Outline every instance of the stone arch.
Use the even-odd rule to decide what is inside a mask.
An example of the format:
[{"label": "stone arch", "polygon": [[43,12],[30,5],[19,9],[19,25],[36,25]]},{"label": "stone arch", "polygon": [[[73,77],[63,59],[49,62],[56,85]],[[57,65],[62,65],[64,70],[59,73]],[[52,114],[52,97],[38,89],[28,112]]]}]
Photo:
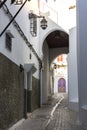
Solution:
[{"label": "stone arch", "polygon": [[[41,45],[42,56],[43,54],[43,45],[48,35],[49,36],[52,32],[57,31],[61,31],[67,34],[69,34],[67,32],[60,27],[58,28],[59,27],[51,29],[45,33],[40,41]],[[67,51],[66,50],[66,52],[67,52]]]},{"label": "stone arch", "polygon": [[39,38],[39,43],[40,47],[39,54],[40,52],[40,57],[41,59],[43,55],[43,51],[41,50],[43,50],[43,46],[44,42],[45,41],[47,36],[51,33],[57,30],[62,31],[68,34],[68,32],[67,32],[61,27],[52,21],[47,18],[46,18],[49,24],[49,25],[45,31],[41,29],[40,30],[40,34],[41,34]]},{"label": "stone arch", "polygon": [[[48,42],[50,41],[47,41],[47,37],[51,35],[49,34],[53,34],[53,36],[55,31],[58,31],[63,32],[61,34],[62,39],[63,38],[62,36],[65,34],[69,35],[61,28],[59,27],[55,27],[53,28],[49,29],[45,32],[46,33],[42,32],[42,36],[40,37],[42,37],[40,41],[41,42],[40,47],[42,58],[41,56],[42,60],[42,104],[46,103],[46,102],[49,97],[51,93],[50,83],[52,82],[50,82],[51,74],[50,65],[53,59],[59,55],[63,53],[66,53],[67,55],[68,51],[68,45],[67,47],[63,47],[63,45],[61,48],[57,47],[56,49],[55,47],[56,53],[54,53],[54,51],[53,49],[55,48],[52,48],[51,49],[49,45]],[[50,52],[52,49],[52,53],[53,51],[52,55],[50,55]],[[53,52],[54,54],[55,55],[53,55]]]}]

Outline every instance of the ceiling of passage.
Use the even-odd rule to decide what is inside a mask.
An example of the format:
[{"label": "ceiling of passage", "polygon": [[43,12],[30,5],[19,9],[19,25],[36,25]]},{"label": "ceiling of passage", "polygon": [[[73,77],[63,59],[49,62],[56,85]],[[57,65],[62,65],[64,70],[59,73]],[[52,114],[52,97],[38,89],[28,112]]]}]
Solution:
[{"label": "ceiling of passage", "polygon": [[68,34],[62,31],[57,30],[53,32],[48,35],[46,39],[47,43],[50,49],[51,48],[58,48],[65,47],[69,47],[69,38]]}]

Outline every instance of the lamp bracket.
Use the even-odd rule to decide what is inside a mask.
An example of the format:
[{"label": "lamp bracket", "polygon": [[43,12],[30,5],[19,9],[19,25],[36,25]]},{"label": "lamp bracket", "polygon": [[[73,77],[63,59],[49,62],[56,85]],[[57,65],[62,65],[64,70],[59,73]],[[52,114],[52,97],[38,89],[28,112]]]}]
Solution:
[{"label": "lamp bracket", "polygon": [[29,19],[36,18],[44,18],[44,16],[39,16],[33,13],[30,13],[29,15]]}]

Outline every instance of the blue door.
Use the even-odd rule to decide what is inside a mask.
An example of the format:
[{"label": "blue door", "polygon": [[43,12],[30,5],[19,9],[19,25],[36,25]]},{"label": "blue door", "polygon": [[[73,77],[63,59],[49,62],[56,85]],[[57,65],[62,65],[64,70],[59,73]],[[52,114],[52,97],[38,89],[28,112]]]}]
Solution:
[{"label": "blue door", "polygon": [[61,92],[66,92],[66,80],[64,78],[60,78],[58,81],[58,90],[59,94]]}]

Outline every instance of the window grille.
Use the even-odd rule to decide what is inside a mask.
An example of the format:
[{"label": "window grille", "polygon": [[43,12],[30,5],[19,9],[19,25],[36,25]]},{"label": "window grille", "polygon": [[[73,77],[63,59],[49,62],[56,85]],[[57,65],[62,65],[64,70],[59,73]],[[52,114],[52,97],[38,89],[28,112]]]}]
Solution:
[{"label": "window grille", "polygon": [[37,18],[31,18],[30,21],[30,32],[33,37],[37,36]]},{"label": "window grille", "polygon": [[12,49],[12,38],[14,38],[14,36],[9,32],[7,32],[6,35],[6,47],[10,52]]}]

